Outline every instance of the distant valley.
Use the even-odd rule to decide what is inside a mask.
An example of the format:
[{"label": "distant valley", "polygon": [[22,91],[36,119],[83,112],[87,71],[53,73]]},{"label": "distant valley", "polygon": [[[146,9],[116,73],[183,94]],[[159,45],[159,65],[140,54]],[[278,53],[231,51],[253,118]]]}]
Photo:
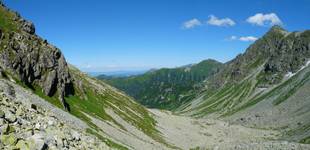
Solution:
[{"label": "distant valley", "polygon": [[[38,35],[35,26],[32,22],[25,19],[17,12],[10,9],[0,1],[0,149],[11,150],[33,150],[83,149],[152,150],[211,150],[284,149],[309,150],[310,146],[310,30],[298,31],[291,32],[278,25],[274,25],[264,35],[253,42],[244,52],[228,62],[222,63],[213,59],[207,59],[198,63],[175,68],[166,68],[143,71],[127,71],[104,73],[86,73],[69,64],[61,50]],[[197,26],[203,26],[197,19],[186,25],[189,29],[193,23]],[[234,25],[233,21],[226,18],[229,24]]]}]

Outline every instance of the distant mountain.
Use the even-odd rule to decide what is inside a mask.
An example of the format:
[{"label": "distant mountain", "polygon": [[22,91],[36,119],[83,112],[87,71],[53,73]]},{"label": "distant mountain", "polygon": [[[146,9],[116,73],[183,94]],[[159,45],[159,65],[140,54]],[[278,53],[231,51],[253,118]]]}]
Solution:
[{"label": "distant mountain", "polygon": [[123,77],[127,77],[131,76],[140,75],[145,73],[149,71],[147,70],[130,70],[126,71],[119,71],[103,72],[89,72],[88,74],[95,77],[103,78],[107,77],[105,78]]},{"label": "distant mountain", "polygon": [[105,76],[98,76],[98,78],[104,80],[108,83],[124,91],[128,94],[136,99],[140,103],[148,107],[155,108],[163,108],[171,110],[181,105],[194,97],[199,92],[201,84],[206,79],[219,71],[222,65],[221,63],[214,60],[209,59],[196,64],[183,66],[178,68],[153,70],[149,71],[142,75],[133,76],[129,77],[123,77],[113,78]]},{"label": "distant mountain", "polygon": [[282,131],[282,138],[294,141],[309,143],[310,137],[310,91],[310,30],[299,32],[289,32],[278,26],[273,26],[265,35],[250,46],[243,55],[241,54],[231,61],[224,64],[223,69],[206,81],[204,92],[186,104],[178,108],[178,112],[184,115],[188,115],[197,117],[220,118],[231,122],[248,126],[255,128],[274,129]]}]

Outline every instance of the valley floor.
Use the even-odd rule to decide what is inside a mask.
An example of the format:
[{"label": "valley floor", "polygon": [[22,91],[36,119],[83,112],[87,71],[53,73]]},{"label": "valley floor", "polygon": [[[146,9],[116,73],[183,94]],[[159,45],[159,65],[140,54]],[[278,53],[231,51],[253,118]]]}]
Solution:
[{"label": "valley floor", "polygon": [[[280,131],[250,128],[239,125],[230,124],[224,121],[209,119],[197,119],[185,116],[175,115],[168,111],[153,109],[148,109],[157,123],[157,128],[160,138],[156,139],[149,136],[117,115],[112,110],[106,109],[106,111],[119,125],[114,124],[113,122],[102,120],[96,117],[85,114],[98,128],[103,129],[98,134],[130,149],[145,150],[150,150],[185,149],[183,150],[192,149],[221,149],[247,149],[282,149],[310,149],[310,145],[306,145],[297,143],[291,143],[286,141],[282,141],[278,139],[281,135]],[[54,107],[29,91],[11,82],[0,80],[0,86],[3,92],[10,96],[11,91],[5,89],[9,89],[10,86],[14,92],[14,100],[22,102],[29,105],[34,104],[49,111],[56,116],[58,119],[76,129],[83,130],[89,127],[84,122],[66,112]],[[119,128],[120,124],[123,128]]]},{"label": "valley floor", "polygon": [[168,142],[181,148],[182,149],[310,149],[310,145],[304,145],[296,143],[291,143],[284,141],[278,141],[276,137],[279,137],[280,133],[276,131],[259,129],[249,128],[243,126],[237,125],[232,125],[227,123],[223,121],[207,119],[194,119],[189,117],[172,115],[169,111],[163,111],[152,109],[151,112],[154,113],[155,117],[158,122],[158,128]]}]

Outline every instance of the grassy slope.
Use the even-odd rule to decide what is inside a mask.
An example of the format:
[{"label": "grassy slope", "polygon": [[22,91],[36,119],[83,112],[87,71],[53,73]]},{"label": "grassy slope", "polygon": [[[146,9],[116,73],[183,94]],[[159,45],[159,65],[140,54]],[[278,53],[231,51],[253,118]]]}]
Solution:
[{"label": "grassy slope", "polygon": [[[158,132],[156,128],[156,122],[145,108],[135,102],[129,97],[121,93],[100,81],[91,78],[75,69],[70,69],[71,73],[75,78],[82,82],[82,89],[80,89],[75,85],[75,94],[65,98],[70,107],[70,113],[75,116],[86,122],[91,128],[86,131],[93,134],[110,146],[119,149],[128,149],[121,145],[114,142],[110,139],[104,137],[97,133],[98,132],[105,133],[95,125],[84,113],[97,118],[103,121],[108,121],[112,122],[118,126],[118,127],[126,132],[126,129],[120,124],[105,112],[105,109],[111,109],[124,120],[131,124],[156,141],[165,145],[173,148],[173,146],[167,144],[165,140],[161,137],[161,133]],[[45,96],[42,89],[36,86],[30,88],[21,82],[17,79],[13,79],[20,85],[33,91],[37,95],[46,100],[52,104],[64,110],[62,105],[56,96],[52,97]],[[105,89],[97,89],[96,86],[92,83],[95,82]],[[7,77],[8,76],[12,77],[8,73]]]},{"label": "grassy slope", "polygon": [[[203,116],[212,113],[217,113],[221,116],[228,116],[248,107],[252,106],[271,95],[277,95],[278,97],[273,103],[277,105],[286,100],[290,96],[297,91],[299,87],[303,85],[306,81],[304,80],[294,83],[290,82],[291,79],[284,84],[287,85],[291,85],[287,93],[279,94],[279,90],[275,89],[268,93],[264,93],[267,91],[259,91],[260,87],[271,87],[280,83],[285,75],[288,71],[297,71],[305,61],[308,54],[306,47],[308,45],[310,36],[309,31],[305,31],[301,33],[290,33],[284,30],[280,26],[275,26],[265,35],[250,46],[245,53],[238,56],[233,60],[225,64],[225,67],[217,74],[207,81],[207,86],[212,87],[207,90],[208,91],[200,95],[204,95],[202,102],[190,109],[192,101],[189,103],[182,106],[185,112],[193,111],[198,116]],[[301,51],[305,54],[299,57]],[[266,67],[268,63],[272,67]],[[274,67],[276,66],[281,66],[278,68]],[[294,43],[291,45],[287,43]],[[302,59],[296,59],[298,58],[304,58]]]},{"label": "grassy slope", "polygon": [[[81,82],[79,83],[75,82],[75,90],[76,92],[74,96],[70,96],[66,98],[67,102],[69,103],[72,114],[81,118],[92,126],[97,130],[99,129],[89,121],[90,120],[82,113],[86,113],[99,119],[105,121],[110,121],[116,124],[122,129],[126,132],[126,129],[106,113],[105,109],[111,109],[119,116],[124,120],[131,124],[156,141],[165,144],[166,146],[170,146],[161,136],[161,134],[157,131],[156,127],[156,122],[149,113],[144,107],[135,102],[129,97],[106,84],[101,81],[91,78],[77,70],[78,69],[71,68],[70,72],[74,76],[75,80]],[[77,86],[79,84],[82,86]]]},{"label": "grassy slope", "polygon": [[200,88],[198,84],[216,72],[221,65],[222,64],[213,60],[207,60],[198,64],[188,67],[183,67],[171,69],[162,69],[150,72],[145,73],[145,74],[132,77],[123,78],[119,78],[105,79],[108,83],[124,91],[128,94],[132,96],[139,102],[144,105],[149,107],[173,110],[174,109],[191,99],[197,94]]},{"label": "grassy slope", "polygon": [[257,73],[256,75],[247,77],[247,79],[237,83],[233,84],[228,84],[219,90],[212,93],[205,94],[204,101],[196,107],[191,109],[192,110],[187,110],[188,112],[193,111],[197,112],[193,116],[204,116],[211,113],[219,113],[221,117],[226,117],[243,110],[269,98],[273,97],[273,103],[275,106],[280,104],[286,100],[295,93],[297,92],[300,87],[310,80],[310,71],[308,73],[300,75],[300,73],[270,89],[259,92],[255,91],[259,88],[257,87],[259,80],[259,76]]},{"label": "grassy slope", "polygon": [[[287,80],[283,80],[287,70],[274,73],[270,72],[265,72],[264,68],[266,63],[270,63],[270,60],[278,61],[277,65],[281,65],[288,63],[291,68],[294,72],[300,69],[302,65],[306,62],[308,54],[307,47],[310,35],[308,31],[301,32],[295,32],[285,36],[274,32],[268,34],[249,47],[246,52],[227,64],[223,71],[218,74],[208,82],[212,83],[220,83],[220,88],[208,90],[192,101],[180,107],[179,112],[197,117],[207,117],[224,118],[228,120],[231,117],[237,118],[241,114],[242,117],[252,119],[254,125],[261,120],[254,121],[251,115],[258,113],[263,113],[267,108],[260,108],[257,106],[267,106],[269,111],[280,112],[281,113],[263,117],[261,121],[275,118],[282,123],[282,125],[286,123],[285,112],[291,118],[292,124],[286,127],[287,131],[283,131],[283,136],[287,139],[304,143],[309,143],[309,132],[310,124],[309,119],[303,118],[304,114],[308,114],[309,110],[302,109],[303,115],[296,115],[300,106],[294,100],[299,99],[297,95],[299,91],[307,89],[310,79],[310,71],[309,67],[299,72]],[[281,40],[286,41],[294,41],[291,49],[285,48],[281,49],[277,46],[281,45]],[[303,105],[308,105],[307,99],[310,95],[306,93],[302,93],[304,97],[301,97]],[[303,58],[300,65],[300,60],[295,62],[294,59],[299,56],[301,50],[303,50]],[[272,83],[268,81],[272,76],[276,76],[276,82]],[[270,123],[270,127],[274,125],[280,129],[281,124],[274,123]],[[275,57],[267,58],[270,52],[276,53]],[[278,55],[283,51],[290,51],[290,54]],[[234,73],[241,71],[240,77]],[[267,45],[266,54],[262,53]],[[294,126],[297,122],[301,122],[301,125]],[[274,115],[282,115],[280,119]],[[279,57],[286,58],[283,60],[277,58]],[[296,111],[291,108],[295,106]],[[296,38],[297,34],[300,37]]]},{"label": "grassy slope", "polygon": [[[196,117],[204,117],[210,115],[221,118],[228,118],[233,115],[237,115],[239,113],[248,112],[250,108],[255,108],[258,103],[265,101],[270,101],[271,105],[269,109],[274,109],[283,103],[289,100],[292,101],[297,97],[290,99],[293,96],[306,84],[309,84],[310,80],[310,67],[308,67],[303,70],[299,72],[289,79],[284,81],[277,85],[263,91],[259,92],[257,91],[258,87],[257,87],[259,80],[259,75],[252,76],[241,82],[235,84],[231,84],[226,86],[219,90],[213,93],[208,93],[205,98],[200,104],[193,108],[182,112],[183,113],[190,113]],[[295,141],[296,139],[290,137],[298,137],[307,133],[310,129],[310,125],[309,120],[298,120],[303,123],[302,126],[291,126],[287,129],[288,131],[283,132],[283,138]],[[304,138],[305,139],[300,139],[299,142],[304,143],[309,143],[309,135]],[[293,115],[288,117],[299,117],[299,115],[295,116]],[[279,130],[282,131],[281,127],[279,125]],[[310,94],[304,93],[309,96]],[[308,100],[306,97],[304,100]],[[294,105],[294,102],[290,103]],[[297,112],[300,110],[294,110]]]},{"label": "grassy slope", "polygon": [[5,10],[5,8],[4,7],[0,7],[0,29],[4,31],[4,32],[13,31],[17,31],[18,28],[17,27],[14,20],[13,19],[15,15],[15,14],[9,11]]}]

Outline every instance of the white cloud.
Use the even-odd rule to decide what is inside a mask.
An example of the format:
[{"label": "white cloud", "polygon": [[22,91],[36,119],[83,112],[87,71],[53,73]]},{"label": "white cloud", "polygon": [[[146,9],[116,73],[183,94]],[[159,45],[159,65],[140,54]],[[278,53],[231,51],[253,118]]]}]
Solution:
[{"label": "white cloud", "polygon": [[183,23],[182,28],[187,29],[193,28],[197,26],[201,26],[202,25],[201,21],[197,20],[199,19],[194,18],[192,19],[187,21]]},{"label": "white cloud", "polygon": [[257,41],[255,40],[259,39],[253,36],[246,36],[244,37],[240,37],[239,40],[242,41],[248,42],[251,41],[252,42],[253,41]]},{"label": "white cloud", "polygon": [[209,21],[208,19],[207,24],[218,26],[234,26],[236,24],[232,19],[228,18],[224,18],[220,19],[213,15],[210,15],[209,17]]},{"label": "white cloud", "polygon": [[235,36],[232,36],[228,38],[229,41],[233,41],[236,40],[246,42],[252,42],[257,40],[259,38],[252,36],[243,36],[239,37]]},{"label": "white cloud", "polygon": [[261,13],[258,13],[253,16],[249,17],[246,21],[249,23],[260,26],[269,25],[281,25],[282,23],[282,22],[278,16],[274,13],[265,14]]},{"label": "white cloud", "polygon": [[237,36],[232,36],[228,39],[231,40],[237,40]]}]

